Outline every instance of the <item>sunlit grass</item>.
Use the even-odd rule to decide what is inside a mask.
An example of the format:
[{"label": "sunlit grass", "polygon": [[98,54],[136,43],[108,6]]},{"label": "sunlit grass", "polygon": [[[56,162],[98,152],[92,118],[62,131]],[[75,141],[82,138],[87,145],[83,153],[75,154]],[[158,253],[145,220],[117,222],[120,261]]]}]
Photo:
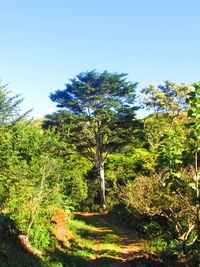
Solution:
[{"label": "sunlit grass", "polygon": [[71,220],[70,225],[70,229],[82,229],[87,230],[93,232],[94,230],[94,232],[98,230],[97,228],[91,225],[87,224],[83,221],[77,220]]},{"label": "sunlit grass", "polygon": [[97,225],[101,225],[101,227],[98,227],[91,225],[79,220],[72,220],[70,224],[70,229],[75,232],[75,237],[74,241],[76,245],[76,253],[80,256],[82,256],[92,258],[108,257],[113,258],[119,258],[119,256],[122,251],[119,244],[120,240],[120,237],[114,233],[112,229],[111,229],[105,225],[102,226],[102,221],[98,222],[98,218],[95,219],[96,226]]}]

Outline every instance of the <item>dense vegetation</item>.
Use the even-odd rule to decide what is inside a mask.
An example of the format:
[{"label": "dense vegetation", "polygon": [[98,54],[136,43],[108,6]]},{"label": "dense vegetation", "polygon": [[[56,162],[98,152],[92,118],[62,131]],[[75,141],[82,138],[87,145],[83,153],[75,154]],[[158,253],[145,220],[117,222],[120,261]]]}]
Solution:
[{"label": "dense vegetation", "polygon": [[[136,91],[137,83],[128,82],[125,74],[99,73],[92,71],[79,74],[67,84],[65,90],[58,90],[50,95],[51,100],[57,103],[60,110],[38,121],[28,121],[25,114],[20,114],[20,96],[11,96],[4,85],[0,85],[0,242],[0,266],[84,266],[86,260],[89,255],[79,255],[77,261],[78,246],[74,249],[78,239],[78,223],[73,218],[74,211],[85,212],[107,212],[111,221],[121,223],[147,241],[146,252],[157,255],[167,264],[173,261],[170,266],[179,263],[198,266],[198,257],[200,242],[199,210],[200,206],[199,183],[200,93],[200,84],[186,85],[178,85],[170,81],[158,86],[150,85],[139,92],[140,104],[136,105]],[[137,119],[135,111],[142,107],[150,110],[152,114],[143,119]],[[67,260],[70,265],[63,264]]]}]

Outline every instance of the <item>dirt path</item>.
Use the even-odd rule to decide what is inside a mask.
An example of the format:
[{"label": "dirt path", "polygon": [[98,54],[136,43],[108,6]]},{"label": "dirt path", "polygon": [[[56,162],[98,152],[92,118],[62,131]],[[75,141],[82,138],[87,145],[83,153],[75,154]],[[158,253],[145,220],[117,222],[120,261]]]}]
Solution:
[{"label": "dirt path", "polygon": [[[89,225],[95,227],[96,231],[90,234],[90,237],[94,242],[93,250],[97,253],[95,255],[88,264],[88,266],[92,266],[101,267],[105,266],[114,267],[124,266],[128,267],[133,266],[164,266],[154,255],[146,255],[143,250],[144,241],[139,238],[136,233],[133,233],[123,227],[113,223],[108,220],[106,215],[99,214],[85,213],[77,213],[75,216],[76,219],[83,221]],[[103,244],[107,244],[108,243],[110,244],[102,248]]]}]

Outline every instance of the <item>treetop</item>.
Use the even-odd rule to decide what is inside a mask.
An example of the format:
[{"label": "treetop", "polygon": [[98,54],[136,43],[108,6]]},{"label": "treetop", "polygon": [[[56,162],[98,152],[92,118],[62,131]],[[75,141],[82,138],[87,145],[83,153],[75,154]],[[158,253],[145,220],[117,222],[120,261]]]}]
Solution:
[{"label": "treetop", "polygon": [[99,73],[94,70],[91,71],[83,72],[79,74],[74,78],[69,80],[71,81],[66,84],[66,89],[62,90],[58,90],[54,93],[51,93],[50,97],[53,102],[58,102],[57,107],[66,108],[72,113],[82,115],[86,115],[90,116],[94,115],[103,114],[109,110],[114,112],[123,107],[127,107],[134,103],[135,97],[135,89],[138,83],[133,83],[126,81],[126,73],[117,74],[119,73],[109,73],[106,71]]}]

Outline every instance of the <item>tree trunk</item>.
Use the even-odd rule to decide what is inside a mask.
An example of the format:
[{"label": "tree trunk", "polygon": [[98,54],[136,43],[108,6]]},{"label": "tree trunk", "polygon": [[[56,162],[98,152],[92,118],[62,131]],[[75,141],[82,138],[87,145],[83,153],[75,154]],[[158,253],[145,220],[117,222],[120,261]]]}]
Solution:
[{"label": "tree trunk", "polygon": [[199,188],[199,180],[198,169],[199,171],[198,164],[198,153],[196,150],[195,157],[195,168],[196,184],[196,197],[197,199],[196,210],[197,232],[198,251],[199,254],[200,252],[200,223],[199,219],[200,215],[200,208],[199,199],[200,195]]},{"label": "tree trunk", "polygon": [[98,166],[100,177],[100,193],[101,201],[101,205],[104,210],[106,210],[107,207],[106,203],[105,190],[105,178],[104,163],[103,164],[102,159],[99,163],[98,161]]},{"label": "tree trunk", "polygon": [[97,121],[97,130],[95,130],[94,134],[96,145],[96,159],[97,167],[99,171],[100,181],[100,193],[101,205],[104,211],[105,210],[107,209],[107,207],[105,193],[105,173],[104,166],[103,153],[103,149],[102,138],[100,132],[100,128],[101,122],[99,121]]}]

